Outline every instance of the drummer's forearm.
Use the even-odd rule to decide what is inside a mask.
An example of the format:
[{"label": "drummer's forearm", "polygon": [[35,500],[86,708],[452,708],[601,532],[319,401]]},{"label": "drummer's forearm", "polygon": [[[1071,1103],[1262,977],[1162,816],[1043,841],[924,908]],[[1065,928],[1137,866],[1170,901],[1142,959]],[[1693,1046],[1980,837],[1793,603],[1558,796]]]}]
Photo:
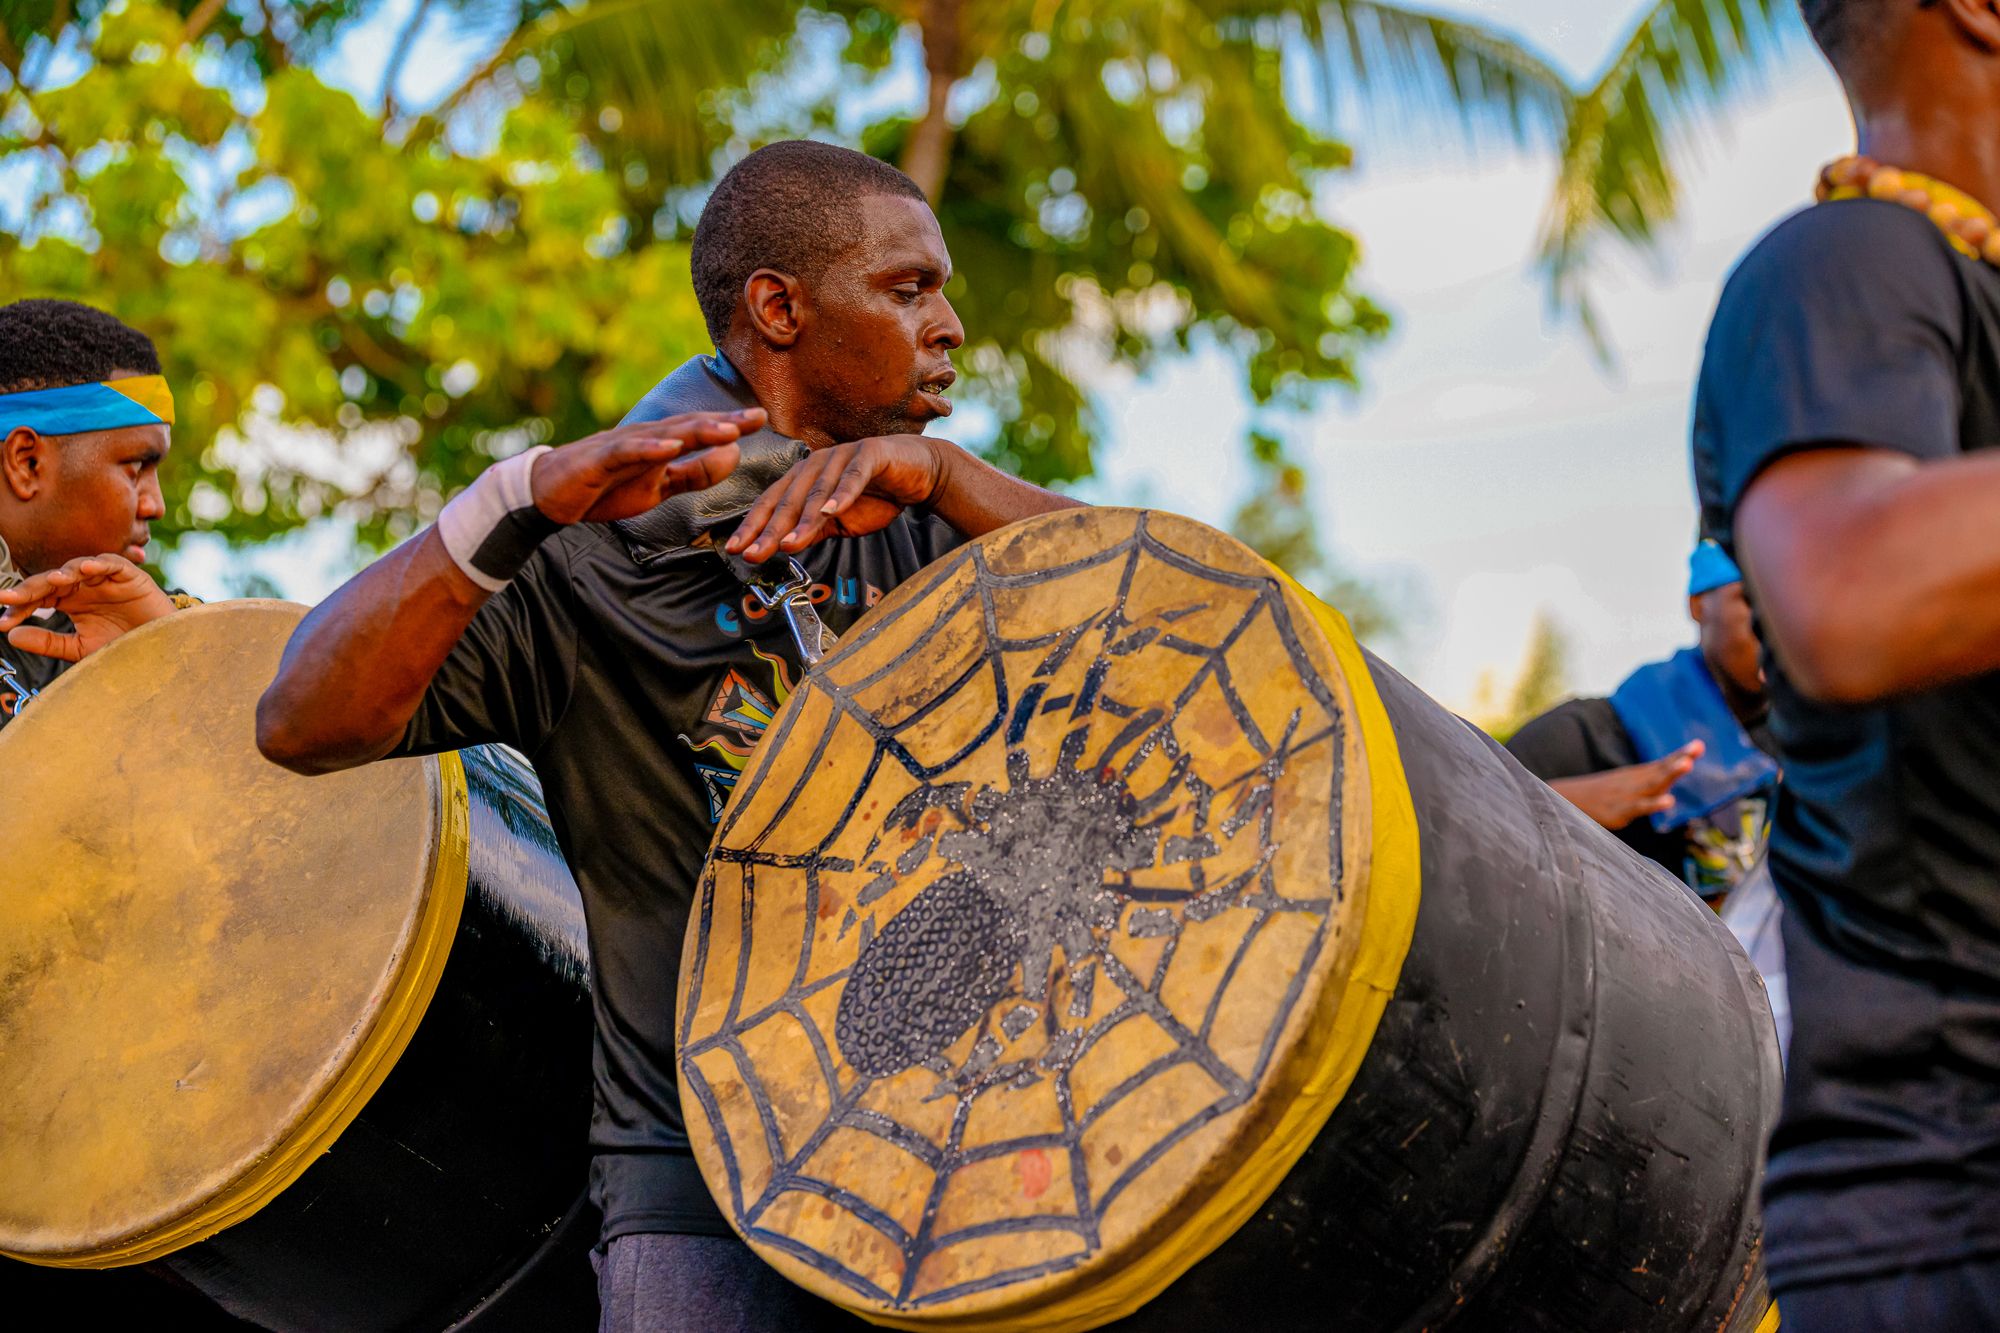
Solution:
[{"label": "drummer's forearm", "polygon": [[488,595],[455,565],[434,528],[358,574],[308,615],[288,644],[276,678],[264,694],[258,707],[258,744],[267,758],[296,772],[315,774],[337,771],[380,759],[396,744],[421,701],[427,687]]},{"label": "drummer's forearm", "polygon": [[1045,489],[1001,471],[954,444],[937,450],[943,475],[927,506],[965,537],[975,538],[1021,519],[1066,508],[1083,507],[1081,502]]}]

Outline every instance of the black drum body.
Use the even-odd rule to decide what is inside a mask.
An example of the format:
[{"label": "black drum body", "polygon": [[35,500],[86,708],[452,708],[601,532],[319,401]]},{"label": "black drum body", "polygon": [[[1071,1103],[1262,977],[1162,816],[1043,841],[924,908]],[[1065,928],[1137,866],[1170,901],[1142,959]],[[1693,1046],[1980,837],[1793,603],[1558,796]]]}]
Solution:
[{"label": "black drum body", "polygon": [[507,750],[463,751],[471,815],[467,890],[458,932],[434,997],[402,1058],[356,1120],[284,1194],[247,1220],[159,1264],[236,1316],[272,1330],[558,1330],[593,1327],[596,1301],[586,1252],[595,1243],[597,1218],[587,1201],[591,1013],[581,901],[548,826],[539,786],[525,763]]},{"label": "black drum body", "polygon": [[457,1329],[501,1333],[562,1333],[595,1327],[596,1303],[588,1253],[599,1221],[587,1199],[591,1013],[581,901],[550,830],[540,789],[527,765],[509,750],[481,749],[462,753],[469,807],[468,873],[462,912],[436,989],[401,1057],[359,1114],[289,1188],[256,1213],[209,1238],[139,1267],[96,1270],[0,1262],[0,1299],[13,1311],[41,1310],[20,1327],[52,1329],[273,1330],[282,1333]]},{"label": "black drum body", "polygon": [[1317,1140],[1252,1221],[1149,1305],[1114,1327],[1144,1333],[1226,1327],[1254,1306],[1259,1329],[1744,1333],[1773,1325],[1763,1274],[1757,1193],[1765,1141],[1778,1109],[1782,1073],[1762,982],[1716,917],[1686,890],[1587,821],[1490,741],[1371,656],[1368,663],[1398,739],[1420,830],[1423,892],[1408,957],[1363,1065]]}]

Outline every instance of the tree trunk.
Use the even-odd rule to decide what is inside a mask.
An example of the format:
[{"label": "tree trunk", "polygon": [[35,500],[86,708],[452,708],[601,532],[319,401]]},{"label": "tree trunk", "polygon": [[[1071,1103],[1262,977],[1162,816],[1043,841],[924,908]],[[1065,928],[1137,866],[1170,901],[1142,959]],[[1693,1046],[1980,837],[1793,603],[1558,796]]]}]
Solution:
[{"label": "tree trunk", "polygon": [[203,0],[189,16],[184,27],[183,38],[185,42],[191,43],[197,40],[224,8],[225,0]]},{"label": "tree trunk", "polygon": [[948,171],[955,132],[946,112],[949,95],[963,74],[963,36],[961,22],[964,0],[921,0],[919,23],[923,38],[928,79],[927,102],[924,116],[913,128],[905,146],[901,167],[935,205],[941,193]]}]

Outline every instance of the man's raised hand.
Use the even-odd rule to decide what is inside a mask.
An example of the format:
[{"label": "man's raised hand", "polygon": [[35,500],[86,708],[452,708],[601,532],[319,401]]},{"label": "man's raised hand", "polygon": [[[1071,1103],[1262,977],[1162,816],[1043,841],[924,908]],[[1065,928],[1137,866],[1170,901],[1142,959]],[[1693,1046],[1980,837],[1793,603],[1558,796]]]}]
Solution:
[{"label": "man's raised hand", "polygon": [[1641,818],[1672,809],[1674,801],[1670,788],[1690,771],[1706,746],[1697,739],[1658,759],[1644,763],[1572,778],[1554,779],[1549,785],[1605,829],[1616,832]]},{"label": "man's raised hand", "polygon": [[725,549],[757,564],[779,553],[794,553],[824,538],[861,536],[884,528],[905,508],[932,500],[946,486],[954,445],[925,435],[897,435],[871,438],[815,450],[764,492],[725,544]]},{"label": "man's raised hand", "polygon": [[[117,554],[74,559],[60,568],[30,576],[15,588],[0,592],[0,631],[12,646],[26,652],[75,663],[129,631],[174,611],[174,604],[144,571]],[[74,633],[60,633],[27,621],[30,615],[41,610],[63,611],[75,625]]]},{"label": "man's raised hand", "polygon": [[726,478],[735,468],[739,455],[736,440],[763,427],[766,415],[760,407],[730,412],[699,412],[618,427],[553,450],[535,460],[531,481],[535,506],[548,518],[562,524],[612,521],[642,514],[673,494],[706,488]]}]

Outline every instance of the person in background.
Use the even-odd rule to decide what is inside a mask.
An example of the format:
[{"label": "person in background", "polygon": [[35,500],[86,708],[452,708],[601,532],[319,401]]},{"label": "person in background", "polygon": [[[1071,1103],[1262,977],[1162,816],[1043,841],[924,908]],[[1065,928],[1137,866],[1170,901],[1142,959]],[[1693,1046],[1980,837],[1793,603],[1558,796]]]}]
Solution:
[{"label": "person in background", "polygon": [[1634,671],[1609,698],[1571,699],[1526,724],[1506,744],[1516,760],[1641,855],[1655,861],[1717,909],[1762,859],[1778,775],[1759,649],[1739,569],[1715,542],[1703,540],[1690,558],[1689,611],[1699,628],[1699,646]]},{"label": "person in background", "polygon": [[5,727],[69,666],[122,634],[186,604],[162,591],[142,569],[150,523],[165,513],[157,472],[170,447],[173,404],[154,346],[145,335],[90,306],[59,300],[26,300],[0,306],[0,727]]}]

